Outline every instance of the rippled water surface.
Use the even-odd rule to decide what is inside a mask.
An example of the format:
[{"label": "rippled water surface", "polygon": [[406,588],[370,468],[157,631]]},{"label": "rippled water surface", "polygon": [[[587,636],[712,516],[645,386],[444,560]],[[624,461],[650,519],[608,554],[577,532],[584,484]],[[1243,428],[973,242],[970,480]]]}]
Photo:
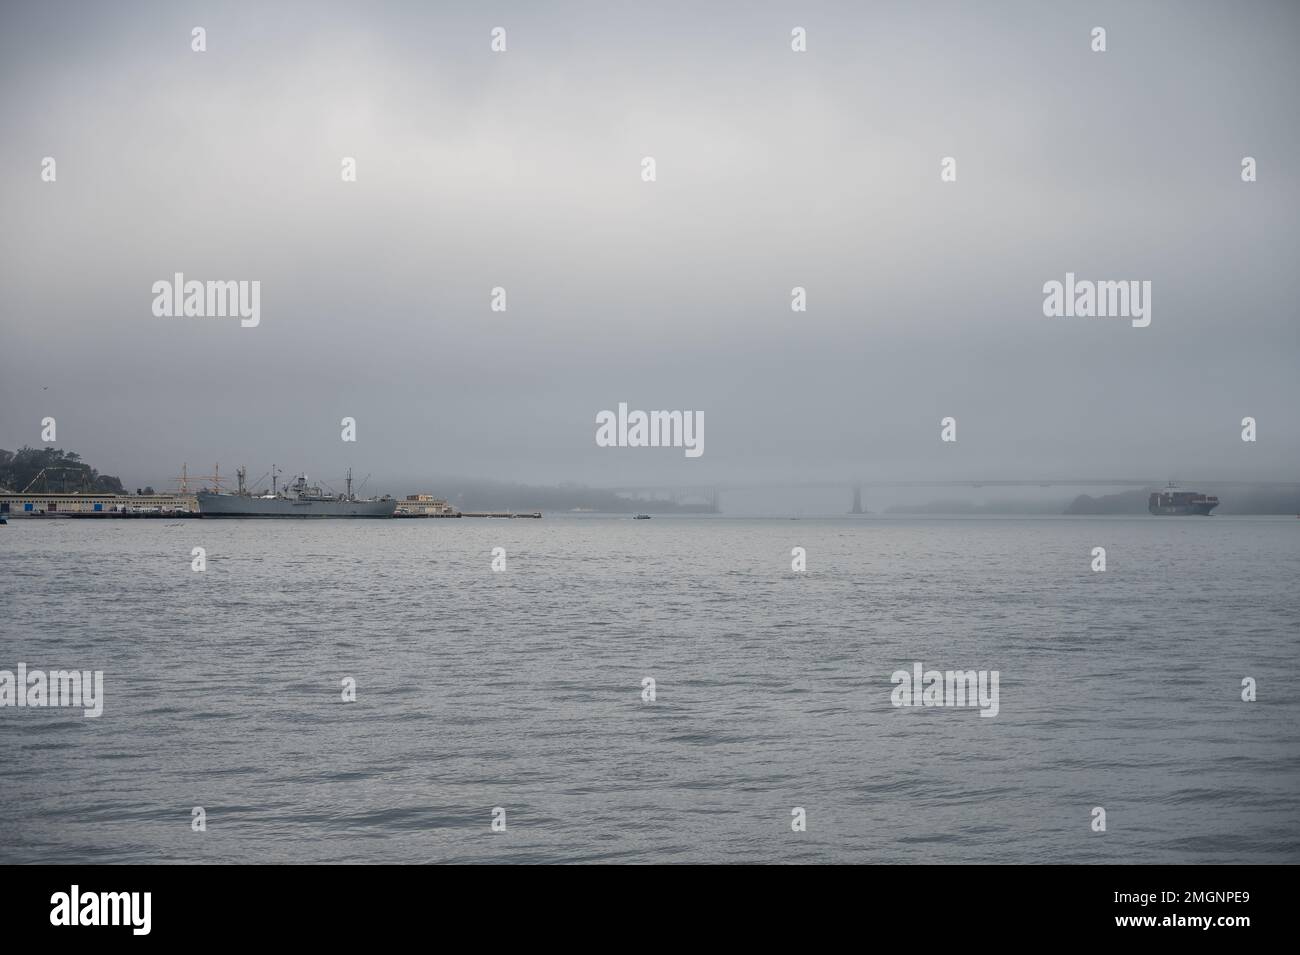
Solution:
[{"label": "rippled water surface", "polygon": [[[105,710],[97,720],[68,709],[0,708],[0,861],[553,862],[1300,862],[1300,520],[1279,518],[745,520],[726,518],[547,518],[541,519],[361,522],[13,520],[0,530],[0,668],[103,669]],[[985,719],[974,709],[892,707],[890,674],[920,661],[928,668],[999,670],[1000,714]],[[793,546],[807,549],[808,572],[790,572]],[[808,831],[791,832],[791,807],[807,809]],[[1107,572],[1090,571],[1092,547],[1107,548]],[[207,548],[207,572],[190,570],[193,546]],[[492,807],[506,808],[507,831],[491,832]],[[1106,808],[1107,832],[1090,831],[1094,806]],[[1241,680],[1258,681],[1258,702],[1241,701]],[[491,572],[492,548],[506,548],[507,571]],[[190,830],[194,806],[207,810],[207,832]],[[356,679],[357,702],[341,702],[341,680]],[[645,676],[657,681],[657,701],[641,701]]]}]

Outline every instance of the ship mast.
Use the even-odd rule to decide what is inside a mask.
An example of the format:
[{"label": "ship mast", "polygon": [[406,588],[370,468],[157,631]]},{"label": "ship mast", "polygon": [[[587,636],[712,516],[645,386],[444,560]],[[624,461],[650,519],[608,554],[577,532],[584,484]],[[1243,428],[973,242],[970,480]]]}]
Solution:
[{"label": "ship mast", "polygon": [[352,492],[352,470],[349,466],[346,479],[346,499],[350,501],[353,497]]}]

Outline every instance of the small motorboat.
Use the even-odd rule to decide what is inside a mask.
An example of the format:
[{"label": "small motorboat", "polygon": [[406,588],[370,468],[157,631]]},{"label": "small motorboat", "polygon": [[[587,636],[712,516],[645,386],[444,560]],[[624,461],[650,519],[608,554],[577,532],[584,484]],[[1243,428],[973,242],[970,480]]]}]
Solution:
[{"label": "small motorboat", "polygon": [[646,520],[651,519],[651,516],[647,514],[638,514],[634,516],[634,520]]}]

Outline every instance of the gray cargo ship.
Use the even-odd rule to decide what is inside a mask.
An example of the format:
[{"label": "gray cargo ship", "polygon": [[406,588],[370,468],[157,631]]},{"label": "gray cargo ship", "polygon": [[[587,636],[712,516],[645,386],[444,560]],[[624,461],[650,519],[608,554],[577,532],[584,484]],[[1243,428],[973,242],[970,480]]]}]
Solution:
[{"label": "gray cargo ship", "polygon": [[1208,496],[1200,493],[1178,491],[1172,481],[1163,492],[1154,492],[1149,495],[1148,511],[1155,516],[1180,516],[1193,515],[1208,516],[1219,504],[1218,496]]},{"label": "gray cargo ship", "polygon": [[299,475],[291,485],[278,490],[273,468],[271,493],[258,495],[248,492],[245,486],[245,468],[238,469],[239,489],[234,493],[206,490],[197,493],[200,517],[267,518],[391,518],[395,512],[398,501],[386,495],[380,498],[357,498],[352,494],[350,470],[347,479],[347,492],[342,495],[328,494],[317,485],[309,485],[305,474]]}]

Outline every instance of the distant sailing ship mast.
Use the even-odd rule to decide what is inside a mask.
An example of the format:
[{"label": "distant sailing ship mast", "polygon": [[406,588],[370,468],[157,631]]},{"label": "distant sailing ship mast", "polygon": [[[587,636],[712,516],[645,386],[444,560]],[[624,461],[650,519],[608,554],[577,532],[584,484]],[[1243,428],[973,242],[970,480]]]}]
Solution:
[{"label": "distant sailing ship mast", "polygon": [[[214,464],[212,475],[199,475],[193,476],[189,475],[187,463],[183,463],[180,475],[173,479],[177,485],[176,493],[182,496],[190,496],[193,492],[190,485],[191,480],[211,482],[211,490],[222,493],[222,479],[219,468],[219,464]],[[243,486],[244,468],[239,468],[241,487]]]},{"label": "distant sailing ship mast", "polygon": [[[223,493],[219,464],[214,464],[213,473],[209,475],[201,475],[195,476],[197,480],[211,483],[211,490],[217,493]],[[181,479],[183,488],[188,489],[188,483],[189,477],[183,465],[183,473]],[[187,490],[181,492],[186,494]]]}]

